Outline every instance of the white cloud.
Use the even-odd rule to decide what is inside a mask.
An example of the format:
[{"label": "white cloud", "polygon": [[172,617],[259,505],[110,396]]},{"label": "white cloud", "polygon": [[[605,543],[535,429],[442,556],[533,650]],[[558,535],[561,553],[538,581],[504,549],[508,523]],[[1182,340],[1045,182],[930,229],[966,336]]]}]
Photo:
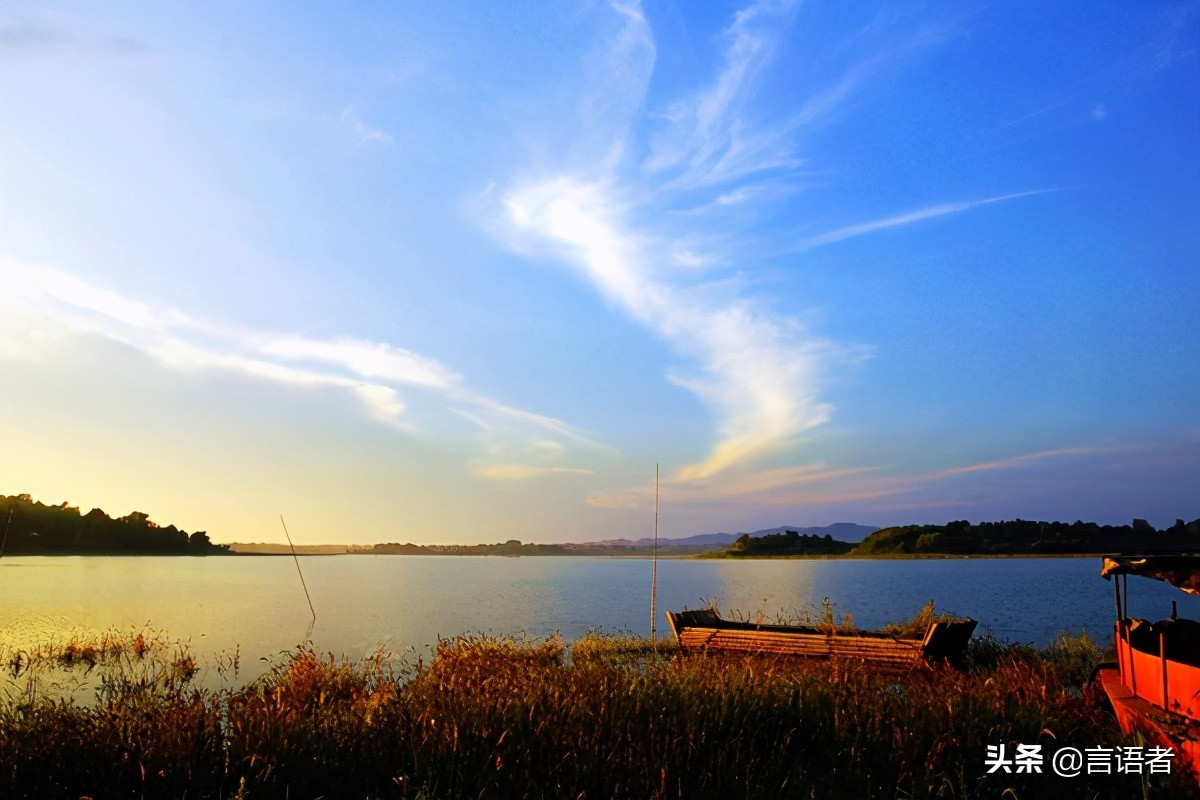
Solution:
[{"label": "white cloud", "polygon": [[720,261],[713,256],[698,253],[691,249],[683,248],[671,252],[671,258],[674,263],[680,266],[690,269],[702,269],[716,264]]},{"label": "white cloud", "polygon": [[797,322],[761,311],[749,300],[730,298],[714,304],[701,290],[671,285],[655,275],[644,249],[644,237],[623,227],[603,185],[559,178],[512,193],[506,200],[513,223],[553,244],[569,262],[582,269],[604,295],[683,354],[699,360],[702,374],[694,376],[674,375],[671,379],[701,396],[720,414],[719,441],[705,461],[683,468],[681,478],[701,479],[774,450],[795,433],[828,420],[832,408],[816,398],[821,364],[836,348],[809,335]]},{"label": "white cloud", "polygon": [[378,128],[368,124],[361,119],[360,108],[356,105],[352,105],[343,109],[341,116],[342,125],[348,130],[357,144],[362,145],[372,143],[390,144],[394,141],[389,134]]},{"label": "white cloud", "polygon": [[544,439],[538,439],[530,444],[530,450],[543,458],[550,459],[554,459],[561,458],[565,449],[562,444],[556,441]]},{"label": "white cloud", "polygon": [[331,340],[318,340],[296,337],[283,337],[266,342],[260,349],[265,354],[295,360],[315,360],[342,366],[363,377],[383,379],[433,388],[447,389],[459,385],[461,376],[448,370],[436,361],[386,344],[346,338]]},{"label": "white cloud", "polygon": [[101,317],[120,320],[128,326],[150,330],[163,330],[168,326],[169,320],[180,316],[153,310],[150,306],[123,297],[105,288],[92,285],[68,273],[56,269],[37,267],[6,259],[0,266],[7,285],[6,294],[24,299],[27,304],[33,304],[38,297],[47,297],[64,307],[79,312],[90,312]]},{"label": "white cloud", "polygon": [[[407,408],[395,390],[386,386],[371,384],[358,384],[355,390],[375,416],[384,421],[398,423],[402,420]],[[411,430],[410,426],[401,424],[402,429]]]},{"label": "white cloud", "polygon": [[739,204],[746,201],[751,195],[751,191],[746,187],[742,187],[724,194],[719,195],[716,200],[717,205],[732,205]]},{"label": "white cloud", "polygon": [[472,467],[472,472],[476,477],[494,480],[504,480],[508,481],[525,480],[556,475],[589,475],[594,474],[594,470],[564,467],[544,467],[515,464],[477,464]]},{"label": "white cloud", "polygon": [[562,463],[568,454],[567,448],[560,442],[542,437],[529,438],[510,431],[497,430],[495,426],[489,426],[485,431],[485,451],[487,458],[475,460],[471,466],[471,472],[475,477],[493,480],[512,481],[566,474],[583,475],[595,474],[593,470],[569,466]]}]

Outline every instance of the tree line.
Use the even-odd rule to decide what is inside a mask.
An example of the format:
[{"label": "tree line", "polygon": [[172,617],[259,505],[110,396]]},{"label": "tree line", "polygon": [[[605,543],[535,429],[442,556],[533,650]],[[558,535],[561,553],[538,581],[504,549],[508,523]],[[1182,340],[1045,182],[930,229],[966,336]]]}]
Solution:
[{"label": "tree line", "polygon": [[386,555],[490,555],[509,556],[570,555],[570,551],[558,544],[545,544],[523,543],[519,540],[513,539],[503,543],[466,545],[418,545],[410,543],[387,543],[365,546],[349,546],[347,552],[352,553]]},{"label": "tree line", "polygon": [[1189,522],[1179,519],[1170,527],[1160,531],[1142,519],[1134,519],[1130,525],[1115,526],[1079,521],[1072,523],[1016,520],[973,523],[966,520],[951,521],[943,525],[907,525],[881,528],[856,545],[829,537],[801,536],[793,531],[759,537],[744,534],[724,552],[731,556],[814,555],[1013,555],[1108,553],[1148,554],[1200,551],[1200,518]]},{"label": "tree line", "polygon": [[850,553],[854,548],[854,544],[834,539],[830,533],[820,536],[813,534],[800,534],[792,529],[781,532],[757,537],[743,533],[726,551],[729,555],[742,556],[775,555],[842,555]]},{"label": "tree line", "polygon": [[134,511],[123,517],[113,519],[98,507],[82,515],[80,509],[65,502],[58,505],[49,505],[33,500],[28,493],[13,496],[0,495],[0,554],[32,554],[203,555],[228,553],[228,546],[212,544],[206,531],[187,532],[172,525],[163,527],[151,520],[145,512]]}]

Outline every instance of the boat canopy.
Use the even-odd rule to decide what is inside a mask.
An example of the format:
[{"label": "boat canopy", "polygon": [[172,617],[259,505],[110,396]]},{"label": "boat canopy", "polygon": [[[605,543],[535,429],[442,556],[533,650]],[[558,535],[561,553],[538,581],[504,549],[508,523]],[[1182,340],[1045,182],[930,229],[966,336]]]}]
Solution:
[{"label": "boat canopy", "polygon": [[1113,575],[1132,574],[1165,581],[1189,594],[1200,596],[1200,555],[1164,555],[1135,557],[1122,556],[1104,557],[1101,575],[1107,579]]}]

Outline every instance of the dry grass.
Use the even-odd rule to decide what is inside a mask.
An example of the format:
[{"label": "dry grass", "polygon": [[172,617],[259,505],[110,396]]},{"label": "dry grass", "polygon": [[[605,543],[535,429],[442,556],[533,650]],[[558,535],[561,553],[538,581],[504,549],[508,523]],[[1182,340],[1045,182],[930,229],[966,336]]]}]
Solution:
[{"label": "dry grass", "polygon": [[[1112,745],[1122,740],[1109,709],[1077,686],[1085,646],[1062,642],[1043,651],[984,639],[972,649],[973,669],[901,680],[869,674],[851,664],[820,664],[764,659],[678,658],[672,648],[632,638],[591,636],[567,649],[559,638],[538,642],[475,637],[442,642],[430,664],[401,662],[383,653],[356,663],[300,649],[251,686],[217,691],[197,690],[164,659],[165,679],[153,670],[106,683],[93,705],[45,699],[0,703],[0,796],[20,798],[226,798],[611,798],[1079,798],[1143,796],[1138,776],[986,775],[983,759],[988,744],[1042,743],[1045,747]],[[1155,775],[1154,797],[1187,797],[1182,785]]]}]

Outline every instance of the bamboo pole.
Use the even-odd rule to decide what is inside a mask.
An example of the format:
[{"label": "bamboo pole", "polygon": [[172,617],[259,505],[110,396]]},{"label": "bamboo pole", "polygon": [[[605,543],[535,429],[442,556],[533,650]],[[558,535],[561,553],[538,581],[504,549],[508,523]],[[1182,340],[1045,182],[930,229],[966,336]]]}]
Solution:
[{"label": "bamboo pole", "polygon": [[295,548],[282,515],[280,515],[280,519],[293,556],[299,577],[310,608],[313,623],[315,624],[316,618],[315,610],[302,573]]},{"label": "bamboo pole", "polygon": [[7,537],[13,514],[13,507],[10,506],[8,518],[5,527],[2,541],[0,541],[0,559],[3,556],[5,547],[6,547]]},{"label": "bamboo pole", "polygon": [[650,622],[650,634],[653,645],[657,646],[656,624],[657,606],[657,555],[659,520],[659,465],[656,461],[655,476],[655,500],[654,523],[654,538],[652,556],[652,576]]}]

